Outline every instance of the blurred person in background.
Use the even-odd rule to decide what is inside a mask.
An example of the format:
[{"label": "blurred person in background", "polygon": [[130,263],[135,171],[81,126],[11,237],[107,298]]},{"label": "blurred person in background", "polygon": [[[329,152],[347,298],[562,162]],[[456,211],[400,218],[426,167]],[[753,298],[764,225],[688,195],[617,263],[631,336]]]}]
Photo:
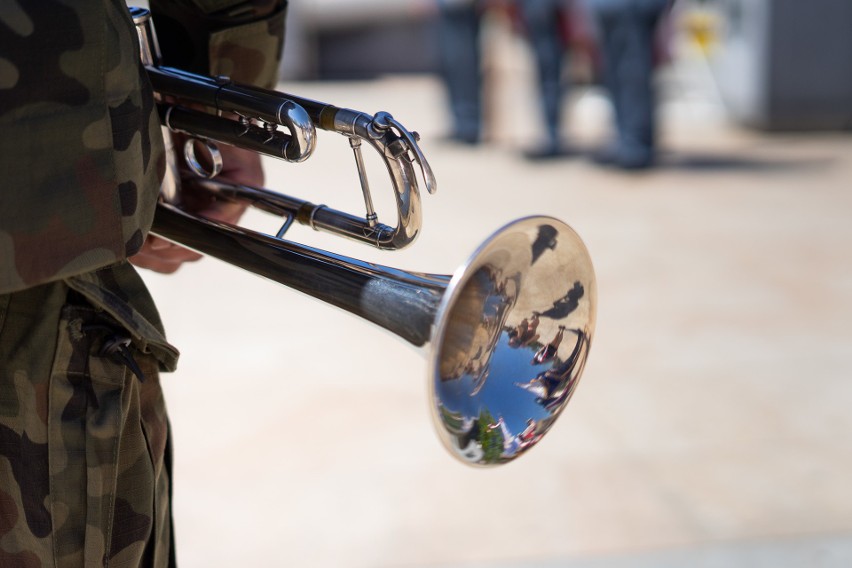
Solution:
[{"label": "blurred person in background", "polygon": [[568,86],[563,73],[563,66],[567,52],[566,36],[569,0],[514,0],[523,33],[533,52],[538,80],[538,91],[545,135],[544,143],[523,153],[528,159],[537,160],[562,157],[568,154],[568,149],[563,146],[560,133],[562,122],[562,105]]},{"label": "blurred person in background", "polygon": [[482,127],[482,77],[480,36],[481,24],[486,2],[479,0],[438,0],[439,16],[439,44],[442,76],[447,93],[451,114],[451,130],[449,137],[451,141],[474,145],[481,141]]},{"label": "blurred person in background", "polygon": [[490,11],[503,15],[530,46],[534,60],[544,135],[544,140],[537,146],[524,152],[528,159],[539,160],[566,156],[570,150],[563,145],[560,133],[563,118],[562,105],[567,89],[563,68],[567,52],[567,37],[572,0],[438,0],[439,14],[439,43],[442,75],[451,112],[451,124],[450,140],[472,145],[482,142],[483,121],[483,58],[481,40],[481,31],[486,14]]},{"label": "blurred person in background", "polygon": [[672,4],[672,0],[584,0],[597,23],[604,79],[614,110],[615,140],[607,147],[593,157],[598,163],[628,170],[644,169],[653,166],[655,158],[655,97],[653,79],[657,46],[657,28],[663,16]]},{"label": "blurred person in background", "polygon": [[[151,86],[140,60],[138,39],[124,0],[93,0],[24,2],[0,1],[0,158],[4,187],[0,194],[0,503],[0,566],[172,566],[175,559],[170,517],[171,478],[168,421],[158,372],[174,370],[179,352],[167,342],[154,302],[129,260],[161,272],[171,272],[198,255],[148,235],[164,170],[164,147]],[[237,81],[271,87],[276,83],[287,0],[151,0],[166,63],[204,74],[227,74]],[[256,153],[222,147],[231,180],[256,185],[263,176]],[[243,209],[232,204],[208,203],[210,217],[234,221]]]}]

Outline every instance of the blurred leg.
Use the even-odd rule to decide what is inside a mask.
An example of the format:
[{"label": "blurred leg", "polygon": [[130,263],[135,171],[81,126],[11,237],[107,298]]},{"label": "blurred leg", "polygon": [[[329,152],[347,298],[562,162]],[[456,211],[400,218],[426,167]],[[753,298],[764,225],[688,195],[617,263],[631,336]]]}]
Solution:
[{"label": "blurred leg", "polygon": [[565,90],[562,77],[564,54],[560,27],[560,2],[556,0],[522,0],[519,4],[528,34],[528,38],[535,57],[541,106],[547,138],[547,149],[558,152],[560,144],[559,138],[562,114],[562,101]]},{"label": "blurred leg", "polygon": [[459,5],[441,5],[440,46],[443,76],[448,93],[452,122],[452,136],[461,141],[469,143],[479,142],[481,127],[481,79],[479,38],[480,34],[480,20],[478,10],[474,3]]},{"label": "blurred leg", "polygon": [[618,148],[620,134],[623,130],[623,109],[621,103],[623,99],[620,88],[618,68],[621,62],[620,57],[625,50],[624,24],[623,12],[615,10],[601,11],[597,15],[600,34],[600,45],[603,62],[603,81],[609,96],[612,105],[614,124],[616,132],[616,141],[611,149],[614,153]]},{"label": "blurred leg", "polygon": [[619,142],[628,165],[644,166],[652,161],[654,150],[655,100],[653,88],[653,53],[654,31],[657,19],[654,15],[638,9],[630,10],[623,22],[623,52],[616,70],[619,86],[618,105],[621,109],[621,124]]},{"label": "blurred leg", "polygon": [[653,87],[653,53],[655,28],[662,11],[662,6],[646,7],[640,3],[625,3],[624,8],[604,11],[598,14],[601,33],[605,72],[605,80],[613,105],[617,138],[616,144],[603,159],[626,168],[641,168],[650,166],[653,162],[655,143],[655,99]]}]

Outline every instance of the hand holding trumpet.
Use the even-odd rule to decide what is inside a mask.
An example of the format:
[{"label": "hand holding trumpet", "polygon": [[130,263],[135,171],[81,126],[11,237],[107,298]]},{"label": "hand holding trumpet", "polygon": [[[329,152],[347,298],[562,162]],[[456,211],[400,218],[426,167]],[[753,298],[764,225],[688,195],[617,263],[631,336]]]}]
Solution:
[{"label": "hand holding trumpet", "polygon": [[[198,261],[203,255],[150,233],[140,251],[129,260],[135,265],[160,273],[171,274],[178,270],[183,263]],[[248,207],[247,203],[218,198],[208,192],[193,187],[192,177],[183,179],[181,194],[182,206],[186,211],[213,220],[236,224]],[[260,155],[252,151],[223,144],[218,147],[222,156],[223,168],[218,177],[233,184],[259,187],[263,185],[265,176],[262,169]],[[172,134],[177,138],[185,138],[183,134]],[[183,145],[183,139],[175,144]]]}]

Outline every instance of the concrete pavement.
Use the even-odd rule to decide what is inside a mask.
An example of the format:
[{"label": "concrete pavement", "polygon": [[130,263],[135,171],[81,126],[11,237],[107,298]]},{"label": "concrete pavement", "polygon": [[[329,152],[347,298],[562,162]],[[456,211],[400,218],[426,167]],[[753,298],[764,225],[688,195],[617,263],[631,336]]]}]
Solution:
[{"label": "concrete pavement", "polygon": [[[179,372],[164,378],[176,439],[176,521],[181,566],[449,567],[846,566],[852,562],[852,354],[852,137],[840,134],[763,135],[728,124],[705,69],[695,62],[667,74],[661,116],[664,157],[660,169],[637,175],[601,170],[580,157],[536,165],[522,160],[519,149],[535,139],[537,114],[527,66],[497,77],[492,104],[501,122],[492,131],[493,144],[470,149],[441,143],[446,120],[440,87],[432,78],[389,78],[368,83],[283,85],[301,95],[371,112],[385,109],[423,135],[423,146],[439,179],[439,194],[424,197],[424,231],[416,244],[400,253],[383,253],[295,227],[292,238],[334,251],[411,270],[450,273],[496,226],[522,215],[544,213],[564,219],[585,239],[596,265],[600,302],[597,332],[583,380],[566,412],[545,440],[521,460],[495,470],[467,469],[442,450],[428,420],[424,357],[395,338],[282,287],[207,259],[172,276],[146,275],[173,341],[183,351]],[[325,135],[315,156],[302,165],[268,163],[269,184],[310,200],[359,211],[362,204],[346,140]],[[608,107],[600,92],[576,89],[572,96],[566,135],[581,148],[595,147],[607,133]],[[248,221],[274,233],[274,224],[258,214]],[[378,193],[383,173],[373,161],[372,179]]]}]

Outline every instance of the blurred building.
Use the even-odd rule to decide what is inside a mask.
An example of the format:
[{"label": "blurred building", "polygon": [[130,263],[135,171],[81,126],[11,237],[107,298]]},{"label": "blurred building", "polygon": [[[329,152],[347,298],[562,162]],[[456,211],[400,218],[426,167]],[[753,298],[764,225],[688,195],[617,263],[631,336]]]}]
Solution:
[{"label": "blurred building", "polygon": [[[686,24],[705,47],[728,112],[742,124],[768,130],[852,129],[852,28],[852,2],[846,0],[680,0],[674,5],[689,16]],[[389,73],[435,73],[439,68],[436,0],[302,0],[291,3],[282,76],[286,79],[366,79]]]},{"label": "blurred building", "polygon": [[388,73],[410,73],[437,72],[438,58],[435,27],[437,15],[434,0],[362,0],[356,3],[349,0],[302,0],[290,3],[287,25],[286,49],[282,66],[282,76],[286,79],[365,79]]},{"label": "blurred building", "polygon": [[848,0],[708,0],[702,4],[719,15],[720,35],[717,47],[710,55],[715,75],[727,108],[734,118],[747,125],[772,130],[852,129],[852,3]]}]

